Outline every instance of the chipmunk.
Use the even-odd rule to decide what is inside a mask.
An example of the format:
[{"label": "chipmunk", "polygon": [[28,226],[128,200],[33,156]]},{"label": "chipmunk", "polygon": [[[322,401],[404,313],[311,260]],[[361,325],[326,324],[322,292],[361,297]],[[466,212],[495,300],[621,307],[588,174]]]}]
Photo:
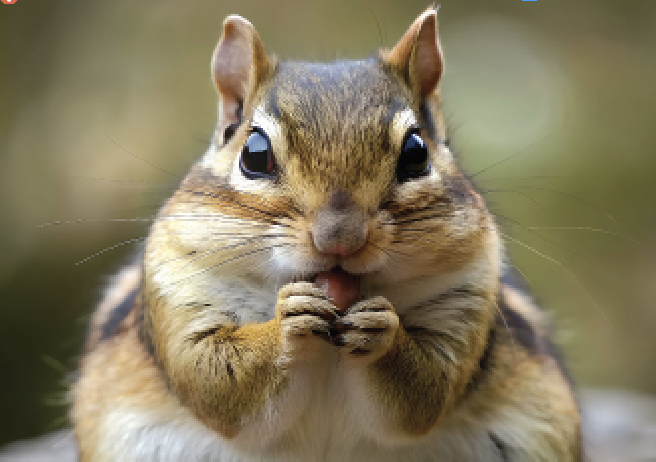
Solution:
[{"label": "chipmunk", "polygon": [[269,56],[252,24],[239,16],[228,16],[210,66],[219,97],[218,122],[208,151],[194,166],[155,218],[140,261],[122,271],[93,317],[73,394],[72,415],[82,461],[216,460],[221,461],[564,461],[581,459],[579,416],[571,385],[553,350],[547,318],[507,270],[495,219],[456,162],[447,142],[438,86],[444,68],[434,7],[421,14],[391,50],[382,50],[370,59],[330,63],[280,62]]}]

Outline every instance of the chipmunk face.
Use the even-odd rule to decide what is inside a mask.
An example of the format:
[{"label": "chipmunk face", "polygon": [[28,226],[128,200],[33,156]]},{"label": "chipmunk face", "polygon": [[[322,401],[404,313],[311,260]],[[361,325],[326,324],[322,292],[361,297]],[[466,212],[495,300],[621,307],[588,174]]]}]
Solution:
[{"label": "chipmunk face", "polygon": [[447,146],[436,87],[443,68],[437,38],[434,12],[422,15],[394,49],[367,60],[328,64],[278,63],[268,58],[251,24],[240,18],[227,19],[223,37],[214,54],[213,75],[221,99],[215,143],[201,162],[191,172],[164,212],[172,217],[163,222],[174,245],[186,273],[237,271],[283,283],[293,280],[314,280],[318,274],[333,270],[383,283],[432,274],[454,272],[481,258],[485,242],[496,239],[491,219],[482,201],[458,170]]}]

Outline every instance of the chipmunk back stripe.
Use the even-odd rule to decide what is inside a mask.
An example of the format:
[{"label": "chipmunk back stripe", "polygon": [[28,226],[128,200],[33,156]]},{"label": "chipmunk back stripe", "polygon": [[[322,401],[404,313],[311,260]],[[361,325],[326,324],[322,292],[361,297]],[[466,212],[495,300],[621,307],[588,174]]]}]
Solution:
[{"label": "chipmunk back stripe", "polygon": [[487,344],[479,362],[479,368],[469,383],[466,396],[478,389],[482,383],[486,381],[489,374],[495,371],[496,367],[494,358],[497,353],[495,350],[500,346],[508,346],[509,340],[514,347],[522,348],[529,356],[542,356],[554,358],[562,371],[566,373],[564,366],[560,363],[557,350],[539,333],[537,328],[509,304],[501,289],[498,304],[500,313],[496,317],[495,323],[488,335]]},{"label": "chipmunk back stripe", "polygon": [[133,310],[140,301],[139,297],[141,292],[140,288],[137,288],[127,295],[123,301],[112,310],[107,320],[101,325],[101,336],[99,342],[102,342],[120,333],[123,329],[123,322]]},{"label": "chipmunk back stripe", "polygon": [[154,358],[157,361],[156,349],[153,337],[153,329],[149,317],[147,317],[145,303],[142,303],[136,317],[137,319],[137,337],[139,342],[150,357]]},{"label": "chipmunk back stripe", "polygon": [[[499,306],[508,327],[513,333],[513,338],[531,354],[544,355],[553,359],[569,385],[571,391],[575,390],[573,379],[558,348],[553,343],[551,339],[551,331],[549,326],[537,326],[518,311],[526,310],[510,303],[503,290],[499,298]],[[544,316],[544,312],[540,306],[534,303],[527,283],[517,271],[507,269],[502,278],[502,283],[506,290],[510,289],[520,294],[527,303],[531,313],[536,313],[540,316]]]},{"label": "chipmunk back stripe", "polygon": [[[502,284],[518,291],[527,296],[531,297],[531,291],[529,286],[527,282],[519,272],[514,268],[506,268],[502,277]],[[539,305],[535,304],[536,307],[541,310],[541,308]]]},{"label": "chipmunk back stripe", "polygon": [[519,313],[511,308],[507,303],[506,298],[502,295],[499,301],[499,307],[503,317],[503,321],[499,318],[497,322],[508,328],[512,333],[513,339],[517,341],[527,352],[533,355],[539,355],[552,356],[552,350],[547,343],[537,332],[533,325]]},{"label": "chipmunk back stripe", "polygon": [[96,348],[101,342],[114,337],[120,332],[128,328],[132,320],[137,318],[131,315],[135,306],[139,304],[140,298],[138,294],[141,284],[141,264],[137,262],[123,268],[106,291],[102,300],[89,322],[87,340],[84,347],[87,352]]}]

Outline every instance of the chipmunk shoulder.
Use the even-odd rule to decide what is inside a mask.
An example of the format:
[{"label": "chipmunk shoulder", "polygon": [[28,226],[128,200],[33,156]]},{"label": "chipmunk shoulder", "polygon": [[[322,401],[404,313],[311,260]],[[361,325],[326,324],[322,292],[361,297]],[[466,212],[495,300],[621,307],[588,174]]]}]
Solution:
[{"label": "chipmunk shoulder", "polygon": [[94,314],[73,392],[72,415],[82,461],[173,460],[479,461],[580,460],[579,416],[571,385],[551,346],[549,327],[542,312],[504,267],[502,245],[493,216],[455,161],[447,142],[438,86],[444,69],[434,8],[421,14],[394,47],[366,60],[325,63],[280,62],[269,56],[252,24],[237,15],[227,17],[210,68],[219,97],[218,122],[209,149],[194,166],[155,218],[141,259],[121,273]]}]

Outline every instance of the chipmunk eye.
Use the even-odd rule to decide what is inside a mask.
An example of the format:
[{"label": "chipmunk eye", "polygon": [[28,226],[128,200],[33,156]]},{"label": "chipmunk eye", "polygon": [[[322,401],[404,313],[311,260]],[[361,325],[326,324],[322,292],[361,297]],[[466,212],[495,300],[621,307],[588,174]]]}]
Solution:
[{"label": "chipmunk eye", "polygon": [[430,172],[430,166],[428,150],[424,141],[415,129],[407,134],[402,147],[401,153],[397,162],[396,174],[398,182],[403,182],[426,175]]},{"label": "chipmunk eye", "polygon": [[247,139],[242,149],[239,166],[242,173],[249,179],[268,179],[274,177],[276,169],[275,161],[269,139],[260,128],[254,128],[252,132]]}]

